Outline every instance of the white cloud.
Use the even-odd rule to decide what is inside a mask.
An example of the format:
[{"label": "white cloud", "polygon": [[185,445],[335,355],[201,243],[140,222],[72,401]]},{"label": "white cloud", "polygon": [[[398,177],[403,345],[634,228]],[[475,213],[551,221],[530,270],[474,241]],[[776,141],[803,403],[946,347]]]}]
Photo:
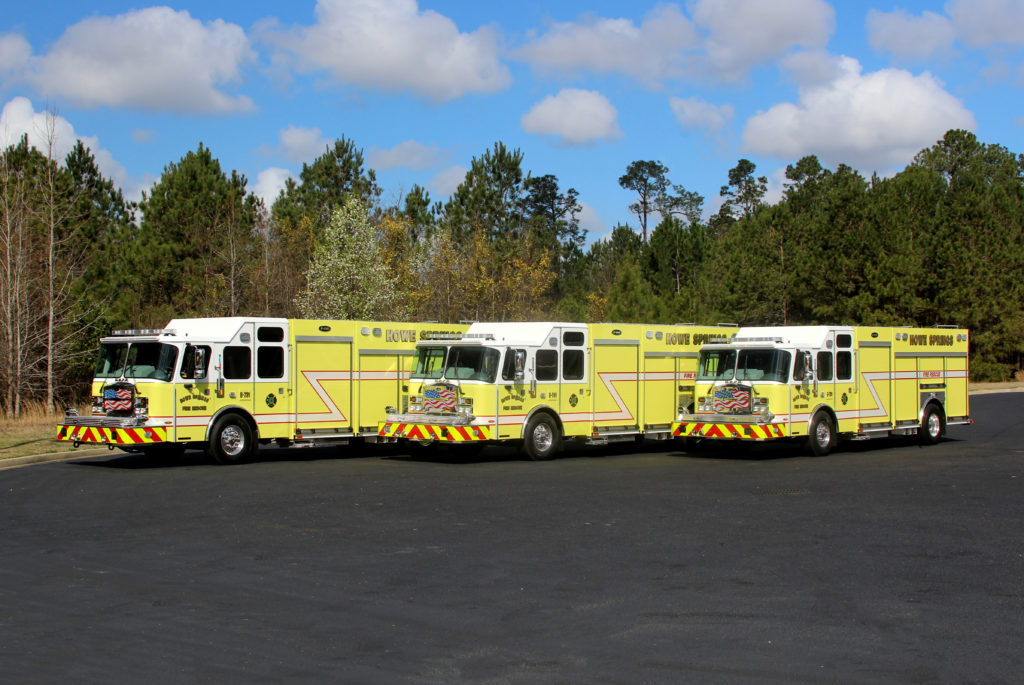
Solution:
[{"label": "white cloud", "polygon": [[110,106],[197,113],[225,113],[251,110],[253,106],[249,97],[229,95],[222,90],[223,86],[241,81],[241,67],[255,58],[248,39],[240,27],[220,20],[204,23],[192,18],[187,11],[175,11],[167,7],[153,7],[111,17],[91,17],[69,27],[45,55],[33,59],[26,79],[45,96],[65,98],[82,107]]},{"label": "white cloud", "polygon": [[580,201],[581,210],[578,215],[580,227],[587,230],[588,242],[593,241],[595,236],[610,234],[610,228],[608,222],[604,220],[596,209],[591,204]]},{"label": "white cloud", "polygon": [[18,95],[6,103],[0,113],[0,146],[6,147],[17,143],[23,135],[27,134],[29,144],[45,155],[49,152],[52,138],[52,157],[61,164],[79,140],[90,150],[101,173],[122,189],[127,200],[135,200],[141,197],[142,183],[130,178],[124,166],[113,157],[112,153],[101,147],[97,137],[77,136],[71,123],[63,117],[46,111],[36,112],[31,101]]},{"label": "white cloud", "polygon": [[775,0],[771,3],[760,0],[698,0],[693,9],[694,22],[709,32],[705,43],[707,63],[712,72],[724,80],[738,80],[744,77],[748,69],[759,63],[777,59],[793,48],[819,48],[825,45],[834,29],[835,19],[833,7],[822,0]]},{"label": "white cloud", "polygon": [[785,57],[780,62],[780,68],[785,72],[801,87],[810,87],[830,84],[841,76],[843,71],[843,60],[841,56],[831,54],[823,50],[810,50],[796,52]]},{"label": "white cloud", "polygon": [[499,59],[499,36],[493,28],[483,27],[469,33],[461,32],[452,19],[431,10],[420,10],[416,0],[391,0],[387,2],[373,2],[369,0],[319,0],[316,7],[317,24],[287,31],[265,30],[265,39],[293,57],[299,70],[312,72],[325,70],[339,82],[396,91],[411,91],[434,101],[452,100],[468,93],[500,91],[511,82],[510,72]]},{"label": "white cloud", "polygon": [[425,145],[416,141],[410,140],[401,143],[390,149],[371,147],[368,156],[369,167],[376,169],[404,168],[423,169],[435,166],[443,162],[447,156],[441,149],[433,145]]},{"label": "white cloud", "polygon": [[649,86],[655,86],[667,79],[712,76],[721,80],[734,81],[744,78],[751,66],[778,59],[794,48],[822,48],[834,30],[834,9],[824,0],[697,0],[689,4],[692,20],[683,14],[678,4],[663,4],[650,11],[639,26],[630,20],[588,17],[578,22],[559,22],[551,24],[544,33],[534,37],[513,53],[539,71],[617,73],[631,77]]},{"label": "white cloud", "polygon": [[311,162],[323,154],[332,142],[323,136],[321,129],[301,127],[291,125],[279,132],[279,138],[280,144],[276,151],[292,162]]},{"label": "white cloud", "polygon": [[156,139],[156,131],[149,129],[136,129],[131,132],[131,137],[136,143],[143,144],[147,144]]},{"label": "white cloud", "polygon": [[432,196],[446,198],[452,195],[465,178],[469,168],[457,165],[445,169],[435,175],[428,184],[428,188]]},{"label": "white cloud", "polygon": [[295,176],[287,169],[275,167],[271,167],[260,172],[257,176],[256,182],[252,185],[251,192],[261,198],[268,209],[271,207],[281,191],[285,186],[287,179]]},{"label": "white cloud", "polygon": [[743,135],[743,149],[754,153],[792,160],[814,153],[828,166],[846,163],[866,173],[876,171],[885,172],[908,163],[915,153],[942,137],[949,128],[974,129],[974,117],[959,100],[944,90],[939,82],[927,72],[916,76],[905,70],[889,69],[863,74],[860,63],[855,59],[844,56],[842,75],[830,84],[801,89],[798,103],[781,103],[748,119]]},{"label": "white cloud", "polygon": [[44,154],[50,149],[50,138],[52,133],[52,157],[61,161],[74,146],[77,140],[72,125],[64,118],[44,111],[36,112],[31,101],[24,97],[18,96],[8,101],[0,112],[0,145],[4,148],[18,143],[23,135],[28,134],[28,144]]},{"label": "white cloud", "polygon": [[669,101],[670,107],[676,119],[684,129],[689,130],[706,131],[712,133],[720,132],[732,119],[734,115],[734,107],[728,104],[720,106],[709,103],[697,97],[686,98],[672,97]]},{"label": "white cloud", "polygon": [[620,138],[622,133],[617,122],[618,112],[605,96],[595,91],[572,89],[563,89],[556,95],[547,97],[522,116],[521,125],[527,133],[555,137],[559,144],[571,146],[587,145],[596,141]]},{"label": "white cloud", "polygon": [[965,44],[977,47],[987,47],[1000,44],[1020,46],[1024,44],[1024,0],[950,0],[946,5],[946,11],[955,25],[958,35]]},{"label": "white cloud", "polygon": [[930,11],[925,11],[919,16],[914,16],[903,10],[898,9],[892,12],[883,12],[873,9],[868,12],[866,26],[870,45],[875,50],[888,52],[898,57],[915,60],[921,60],[948,52],[952,48],[955,38],[954,26],[948,18]]},{"label": "white cloud", "polygon": [[763,199],[766,204],[776,204],[783,198],[783,194],[787,185],[790,181],[786,176],[786,167],[783,166],[776,169],[766,175],[767,181],[766,191]]},{"label": "white cloud", "polygon": [[16,34],[5,34],[0,36],[0,77],[16,77],[25,69],[31,56],[31,46],[23,36]]},{"label": "white cloud", "polygon": [[676,4],[660,5],[646,15],[639,27],[630,20],[588,17],[578,22],[559,22],[551,24],[545,33],[535,37],[513,53],[539,71],[573,72],[585,70],[598,72],[623,74],[649,84],[682,75],[684,52],[698,46],[697,34],[692,22],[684,16]]}]

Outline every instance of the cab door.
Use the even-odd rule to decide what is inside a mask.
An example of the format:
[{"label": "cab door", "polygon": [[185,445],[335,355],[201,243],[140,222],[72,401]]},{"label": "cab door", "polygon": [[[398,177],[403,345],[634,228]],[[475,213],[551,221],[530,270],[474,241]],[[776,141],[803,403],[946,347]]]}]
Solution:
[{"label": "cab door", "polygon": [[214,358],[213,371],[210,376],[214,389],[211,410],[212,415],[226,407],[241,408],[252,415],[254,404],[253,400],[255,376],[254,359],[254,324],[246,321],[239,329],[229,343],[213,346]]},{"label": "cab door", "polygon": [[287,323],[256,323],[255,344],[255,375],[253,399],[254,415],[260,429],[260,438],[291,438],[292,413],[290,399],[292,392],[288,371],[289,367],[289,352]]},{"label": "cab door", "polygon": [[838,429],[840,433],[853,433],[859,431],[859,398],[857,390],[856,374],[853,351],[853,334],[844,332],[836,334],[835,371],[836,413],[839,420]]},{"label": "cab door", "polygon": [[559,350],[561,361],[559,397],[559,411],[562,418],[564,433],[568,436],[588,436],[591,431],[593,404],[593,396],[590,386],[589,351],[587,331],[585,327],[560,329],[559,342]]}]

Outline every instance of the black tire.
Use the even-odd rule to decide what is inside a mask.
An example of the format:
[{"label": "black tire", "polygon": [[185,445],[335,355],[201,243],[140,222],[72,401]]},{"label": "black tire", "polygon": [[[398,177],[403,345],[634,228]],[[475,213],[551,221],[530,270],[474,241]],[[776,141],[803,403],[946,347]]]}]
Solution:
[{"label": "black tire", "polygon": [[925,445],[933,445],[938,443],[941,439],[945,432],[945,422],[944,415],[941,409],[934,404],[929,404],[926,408],[923,416],[922,423],[918,430],[918,434],[920,442]]},{"label": "black tire", "polygon": [[255,444],[252,430],[246,420],[237,415],[230,414],[220,418],[215,424],[207,448],[207,454],[217,462],[226,465],[244,463],[250,459],[254,450]]},{"label": "black tire", "polygon": [[545,413],[539,413],[530,420],[525,431],[523,449],[525,454],[531,459],[536,461],[549,460],[555,457],[561,446],[561,435],[555,420],[549,415]]},{"label": "black tire", "polygon": [[828,455],[835,444],[837,437],[835,427],[829,415],[824,412],[818,412],[812,420],[807,438],[807,447],[811,454],[819,457]]}]

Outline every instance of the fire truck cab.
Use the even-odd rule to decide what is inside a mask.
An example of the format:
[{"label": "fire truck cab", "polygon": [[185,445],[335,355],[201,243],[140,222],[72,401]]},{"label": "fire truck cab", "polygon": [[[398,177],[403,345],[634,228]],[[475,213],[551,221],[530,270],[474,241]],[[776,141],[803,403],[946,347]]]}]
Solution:
[{"label": "fire truck cab", "polygon": [[970,423],[968,392],[968,331],[955,328],[910,328],[831,326],[743,327],[734,336],[711,342],[701,348],[696,380],[696,401],[693,411],[682,412],[673,426],[674,436],[697,439],[756,441],[794,438],[805,441],[810,452],[820,456],[829,453],[840,439],[915,434],[925,443],[937,443],[949,425]]}]

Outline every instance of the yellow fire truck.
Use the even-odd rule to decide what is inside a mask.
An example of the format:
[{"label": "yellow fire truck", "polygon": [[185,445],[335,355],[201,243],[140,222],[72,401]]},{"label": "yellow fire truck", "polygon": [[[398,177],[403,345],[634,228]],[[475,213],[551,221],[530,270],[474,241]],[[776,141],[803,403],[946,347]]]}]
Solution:
[{"label": "yellow fire truck", "polygon": [[231,317],[170,320],[165,329],[117,331],[102,340],[93,382],[91,416],[80,416],[71,409],[57,429],[57,439],[78,444],[102,444],[131,451],[182,451],[186,446],[205,447],[212,457],[225,464],[249,459],[258,443],[276,442],[282,446],[376,436],[378,423],[386,416],[386,408],[399,402],[402,384],[407,382],[417,340],[425,334],[462,332],[467,325],[303,320]]},{"label": "yellow fire truck", "polygon": [[527,456],[540,460],[555,457],[564,437],[593,443],[642,437],[669,438],[672,421],[678,411],[692,405],[698,352],[702,343],[736,332],[736,328],[686,325],[601,324],[532,322],[528,323],[473,323],[465,334],[425,336],[417,343],[416,360],[400,412],[396,407],[378,427],[381,440],[405,439],[426,444],[521,440]]},{"label": "yellow fire truck", "polygon": [[891,435],[918,435],[925,444],[937,443],[949,425],[970,423],[968,392],[968,331],[954,327],[920,328],[800,326],[741,328],[734,336],[702,346],[696,380],[696,402],[692,411],[682,412],[672,427],[673,435],[685,438],[765,441],[779,439],[801,439],[814,455],[824,456],[843,438],[859,439]]}]

